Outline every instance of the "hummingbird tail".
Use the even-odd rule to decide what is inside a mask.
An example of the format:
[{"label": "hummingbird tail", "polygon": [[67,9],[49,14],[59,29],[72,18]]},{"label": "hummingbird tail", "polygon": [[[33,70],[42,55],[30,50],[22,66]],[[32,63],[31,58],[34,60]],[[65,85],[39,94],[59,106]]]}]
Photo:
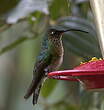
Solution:
[{"label": "hummingbird tail", "polygon": [[37,104],[38,99],[41,87],[42,87],[42,82],[39,82],[39,84],[34,81],[34,79],[33,79],[31,84],[27,92],[24,97],[26,99],[28,99],[33,93],[33,102],[32,100],[33,105]]},{"label": "hummingbird tail", "polygon": [[38,99],[41,87],[42,87],[42,86],[41,82],[33,93],[33,102],[32,100],[33,105],[37,104]]}]

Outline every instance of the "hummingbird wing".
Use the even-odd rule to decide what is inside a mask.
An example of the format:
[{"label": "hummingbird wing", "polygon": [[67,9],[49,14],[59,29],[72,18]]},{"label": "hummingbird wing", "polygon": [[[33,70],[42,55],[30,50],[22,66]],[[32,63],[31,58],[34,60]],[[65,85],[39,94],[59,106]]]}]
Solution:
[{"label": "hummingbird wing", "polygon": [[[39,93],[41,86],[42,83],[44,78],[45,78],[45,68],[47,68],[47,66],[48,66],[50,62],[52,57],[51,56],[50,54],[46,53],[46,54],[42,56],[44,57],[41,57],[41,61],[38,56],[38,59],[35,65],[33,72],[33,79],[30,86],[29,87],[29,88],[25,96],[23,97],[26,99],[28,99],[33,93],[33,101],[34,101],[33,103],[34,105],[37,101]],[[35,102],[34,100],[36,99],[36,100]]]}]

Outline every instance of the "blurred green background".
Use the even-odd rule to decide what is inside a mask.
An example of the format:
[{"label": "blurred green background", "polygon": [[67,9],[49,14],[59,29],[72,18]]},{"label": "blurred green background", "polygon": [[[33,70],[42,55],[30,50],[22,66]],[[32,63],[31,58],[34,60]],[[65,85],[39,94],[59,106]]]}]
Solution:
[{"label": "blurred green background", "polygon": [[95,56],[98,58],[102,57],[101,54],[98,41],[96,34],[96,29],[94,23],[94,19],[89,2],[89,0],[1,0],[0,3],[0,110],[58,110],[103,110],[104,108],[103,103],[104,105],[104,96],[103,92],[92,92],[87,91],[78,83],[74,82],[62,81],[58,81],[50,79],[46,80],[41,91],[41,94],[39,98],[38,104],[32,107],[32,98],[26,101],[23,98],[30,83],[32,79],[32,72],[33,68],[36,58],[39,53],[42,39],[45,35],[47,29],[51,26],[60,26],[65,29],[73,28],[88,31],[88,34],[79,32],[69,32],[64,34],[63,41],[65,52],[63,65],[61,66],[60,70],[71,69],[80,64],[81,61],[87,61]]}]

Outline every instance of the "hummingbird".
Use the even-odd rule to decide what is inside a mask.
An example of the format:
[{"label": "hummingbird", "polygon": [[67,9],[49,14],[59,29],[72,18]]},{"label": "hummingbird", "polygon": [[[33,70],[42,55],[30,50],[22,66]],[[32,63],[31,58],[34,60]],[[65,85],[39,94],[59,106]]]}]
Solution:
[{"label": "hummingbird", "polygon": [[47,38],[46,36],[42,43],[41,51],[38,57],[37,58],[33,71],[33,79],[26,94],[25,94],[24,98],[27,99],[32,95],[33,95],[33,99],[32,101],[33,105],[37,104],[38,99],[40,91],[41,88],[44,81],[47,77],[47,74],[50,72],[58,70],[61,65],[63,61],[64,50],[62,40],[62,36],[64,32],[71,31],[79,31],[87,33],[88,32],[77,29],[60,30],[53,28],[49,28],[47,34]]}]

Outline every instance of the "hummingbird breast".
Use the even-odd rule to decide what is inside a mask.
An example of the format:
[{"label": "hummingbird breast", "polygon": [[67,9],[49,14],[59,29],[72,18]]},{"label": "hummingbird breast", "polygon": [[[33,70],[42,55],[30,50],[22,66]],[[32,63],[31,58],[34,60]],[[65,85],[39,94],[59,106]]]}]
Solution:
[{"label": "hummingbird breast", "polygon": [[51,70],[55,70],[54,71],[58,69],[61,65],[63,61],[64,50],[63,47],[62,40],[58,39],[55,39],[51,41],[52,45],[51,43],[51,53],[53,57],[52,59],[53,59],[51,63],[52,66],[53,64],[52,68],[54,68]]},{"label": "hummingbird breast", "polygon": [[51,42],[51,50],[53,54],[59,56],[63,56],[64,52],[62,41],[61,39],[52,39]]}]

